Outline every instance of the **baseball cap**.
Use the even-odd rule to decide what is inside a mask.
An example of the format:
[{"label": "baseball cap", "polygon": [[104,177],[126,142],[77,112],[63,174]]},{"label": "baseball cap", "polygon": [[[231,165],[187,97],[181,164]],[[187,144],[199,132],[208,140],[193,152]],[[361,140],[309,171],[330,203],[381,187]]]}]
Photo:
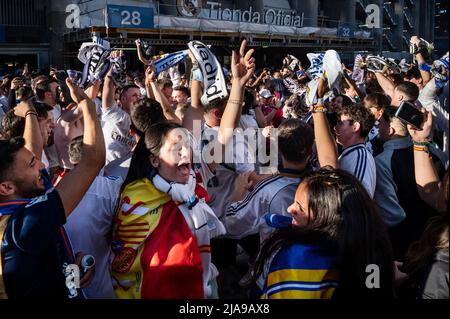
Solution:
[{"label": "baseball cap", "polygon": [[262,89],[261,91],[260,89],[259,95],[263,97],[264,98],[269,98],[273,96],[271,92],[270,91],[266,89]]}]

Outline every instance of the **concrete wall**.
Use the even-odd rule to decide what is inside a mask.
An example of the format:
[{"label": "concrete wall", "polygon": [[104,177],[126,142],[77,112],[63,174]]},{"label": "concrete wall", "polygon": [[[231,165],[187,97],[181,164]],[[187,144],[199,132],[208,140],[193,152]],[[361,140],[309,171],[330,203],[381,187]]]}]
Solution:
[{"label": "concrete wall", "polygon": [[300,1],[296,0],[290,0],[291,8],[295,10],[299,13],[304,12],[304,25],[307,26],[315,27],[317,26],[318,8],[319,1],[315,0],[304,0]]}]

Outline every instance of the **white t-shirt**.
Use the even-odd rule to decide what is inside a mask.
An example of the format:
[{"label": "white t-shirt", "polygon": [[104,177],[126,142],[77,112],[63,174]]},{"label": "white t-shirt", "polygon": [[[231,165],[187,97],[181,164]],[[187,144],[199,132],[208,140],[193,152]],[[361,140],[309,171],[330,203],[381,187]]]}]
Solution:
[{"label": "white t-shirt", "polygon": [[109,236],[111,231],[117,202],[123,180],[118,177],[113,177],[97,176],[86,193],[81,201],[69,216],[64,226],[71,241],[74,252],[83,252],[87,254],[91,254],[95,259],[95,275],[90,285],[83,289],[84,292],[88,298],[105,299],[114,299],[115,297],[110,270],[110,266],[112,259]]},{"label": "white t-shirt", "polygon": [[240,202],[233,203],[227,207],[226,214],[222,220],[227,230],[228,236],[238,239],[243,238],[252,234],[259,233],[261,244],[275,229],[268,226],[263,216],[267,213],[288,216],[287,209],[294,201],[295,193],[300,182],[300,178],[277,175],[268,178],[256,184],[253,190]]},{"label": "white t-shirt", "polygon": [[104,168],[104,175],[107,176],[111,175],[113,176],[117,176],[121,178],[125,181],[127,175],[130,167],[132,156],[131,152],[128,156],[121,158],[116,159],[112,161],[107,165]]},{"label": "white t-shirt", "polygon": [[94,101],[94,102],[96,106],[96,113],[98,117],[98,118],[101,122],[102,110],[102,100],[98,97],[96,97]]},{"label": "white t-shirt", "polygon": [[[224,216],[229,199],[233,191],[234,183],[237,176],[242,173],[254,171],[255,169],[254,161],[248,153],[248,146],[245,140],[240,138],[233,138],[230,145],[230,148],[227,148],[223,156],[224,163],[215,166],[214,176],[211,176],[208,180],[204,180],[204,184],[210,197],[210,202],[208,203],[218,218],[222,218]],[[211,143],[205,143],[206,140],[212,141],[214,135],[209,135],[210,133],[214,133],[216,137],[215,138],[217,141],[218,127],[212,128],[205,125],[205,129],[203,131],[203,143],[206,144],[202,149],[202,153],[204,161],[209,153]],[[250,156],[246,158],[247,153]],[[230,158],[230,161],[225,160]]]},{"label": "white t-shirt", "polygon": [[426,86],[421,90],[418,100],[427,111],[432,112],[433,116],[433,126],[435,129],[443,134],[444,141],[443,150],[446,154],[446,161],[448,161],[448,157],[449,149],[448,151],[449,129],[449,110],[447,102],[448,102],[448,81],[444,88],[442,94],[439,96],[436,95],[437,91],[436,86],[434,80],[428,82]]},{"label": "white t-shirt", "polygon": [[[47,157],[49,163],[49,167],[51,168],[60,166],[60,158],[58,154],[57,149],[55,144],[52,144],[52,145],[44,147],[45,153]],[[54,123],[55,125],[61,116],[61,108],[58,104],[52,107],[54,108],[52,110]]]},{"label": "white t-shirt", "polygon": [[130,154],[131,150],[135,143],[134,139],[130,134],[131,119],[128,113],[127,113],[115,103],[112,107],[102,110],[102,119],[101,123],[105,141],[106,153],[106,164],[118,158],[122,158]]},{"label": "white t-shirt", "polygon": [[60,105],[56,104],[55,107],[54,105],[52,110],[54,122],[55,124],[59,118],[60,118],[62,113]]},{"label": "white t-shirt", "polygon": [[244,130],[251,128],[257,130],[259,128],[256,120],[254,116],[249,114],[242,114],[240,118],[240,120],[238,126]]},{"label": "white t-shirt", "polygon": [[50,169],[51,168],[58,167],[59,165],[59,158],[55,144],[52,144],[52,145],[44,147],[44,150],[48,160]]},{"label": "white t-shirt", "polygon": [[339,158],[339,164],[340,168],[352,174],[361,182],[368,192],[371,198],[375,197],[374,196],[376,184],[376,168],[374,159],[372,155],[368,150],[364,144],[360,143],[351,146],[345,149],[342,153]]}]

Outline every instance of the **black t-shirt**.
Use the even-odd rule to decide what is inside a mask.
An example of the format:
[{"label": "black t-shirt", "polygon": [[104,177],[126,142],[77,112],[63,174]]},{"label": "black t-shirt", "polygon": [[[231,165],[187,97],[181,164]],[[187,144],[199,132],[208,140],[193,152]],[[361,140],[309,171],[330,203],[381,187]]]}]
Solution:
[{"label": "black t-shirt", "polygon": [[18,209],[11,215],[5,230],[1,246],[4,284],[8,298],[67,298],[68,292],[65,283],[65,277],[63,272],[64,254],[62,250],[60,229],[66,222],[64,208],[58,192],[55,190],[45,195],[35,198],[24,207]]}]

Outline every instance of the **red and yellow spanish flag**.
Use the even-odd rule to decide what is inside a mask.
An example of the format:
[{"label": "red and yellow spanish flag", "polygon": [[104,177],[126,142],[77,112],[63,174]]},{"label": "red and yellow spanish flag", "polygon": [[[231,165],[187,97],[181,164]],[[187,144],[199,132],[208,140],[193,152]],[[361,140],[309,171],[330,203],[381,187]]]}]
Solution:
[{"label": "red and yellow spanish flag", "polygon": [[196,240],[178,207],[167,194],[156,189],[148,179],[144,178],[131,183],[126,186],[121,196],[121,201],[116,214],[113,235],[112,249],[115,255],[112,264],[112,274],[115,281],[115,292],[117,298],[132,299],[147,299],[154,298],[163,299],[174,298],[185,299],[204,298],[202,275],[202,261]]}]

